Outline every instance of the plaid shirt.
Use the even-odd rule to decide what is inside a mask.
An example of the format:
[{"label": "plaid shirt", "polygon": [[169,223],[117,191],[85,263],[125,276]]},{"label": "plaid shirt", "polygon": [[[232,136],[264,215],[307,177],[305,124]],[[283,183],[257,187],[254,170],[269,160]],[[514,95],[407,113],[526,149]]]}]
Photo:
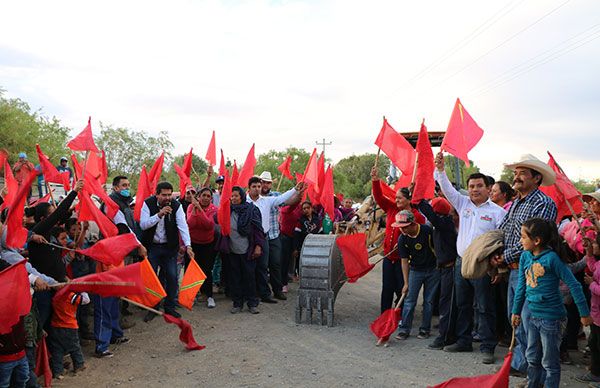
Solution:
[{"label": "plaid shirt", "polygon": [[[276,208],[271,208],[270,213],[269,220],[270,224],[270,228],[267,234],[269,241],[278,237],[280,233],[279,216],[279,207]],[[281,195],[281,193],[271,191],[268,196],[272,197],[276,197]]]},{"label": "plaid shirt", "polygon": [[504,259],[507,264],[518,263],[522,252],[523,248],[520,242],[522,224],[529,219],[534,218],[540,218],[548,220],[555,221],[557,216],[557,207],[553,200],[538,189],[535,190],[524,198],[516,199],[500,225],[500,229],[504,230]]}]

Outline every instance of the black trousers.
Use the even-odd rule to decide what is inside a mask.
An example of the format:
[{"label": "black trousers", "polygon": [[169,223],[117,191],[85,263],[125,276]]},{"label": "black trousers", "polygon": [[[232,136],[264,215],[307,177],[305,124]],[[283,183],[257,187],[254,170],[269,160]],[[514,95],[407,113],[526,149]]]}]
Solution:
[{"label": "black trousers", "polygon": [[594,324],[590,325],[591,333],[588,343],[591,353],[591,366],[590,370],[592,374],[596,376],[600,376],[600,327]]},{"label": "black trousers", "polygon": [[255,259],[249,260],[247,254],[235,254],[231,253],[227,255],[230,267],[229,287],[234,307],[243,307],[244,303],[247,303],[248,307],[254,307],[258,306],[258,300],[256,286],[256,267],[257,263]]},{"label": "black trousers", "polygon": [[383,259],[382,278],[382,284],[383,282],[381,297],[381,313],[392,307],[395,294],[398,299],[401,295],[402,289],[404,286],[404,281],[401,263],[400,260],[393,262],[387,258]]},{"label": "black trousers", "polygon": [[200,289],[200,292],[208,297],[213,297],[213,281],[212,272],[217,252],[215,250],[215,241],[212,242],[207,244],[199,244],[193,243],[191,244],[195,257],[195,259],[206,276],[206,278]]},{"label": "black trousers", "polygon": [[437,269],[440,271],[439,318],[439,336],[448,342],[451,339],[447,336],[452,335],[454,331],[455,321],[451,322],[451,310],[453,301],[454,275],[454,266],[449,266],[451,267]]}]

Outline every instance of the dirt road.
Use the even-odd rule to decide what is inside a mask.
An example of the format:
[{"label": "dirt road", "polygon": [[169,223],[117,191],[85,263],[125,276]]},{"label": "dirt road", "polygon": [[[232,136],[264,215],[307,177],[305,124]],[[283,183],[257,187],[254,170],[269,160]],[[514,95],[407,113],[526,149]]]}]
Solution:
[{"label": "dirt road", "polygon": [[[369,323],[379,315],[380,266],[354,284],[347,284],[342,287],[335,306],[336,326],[332,328],[305,324],[295,325],[294,312],[297,284],[291,285],[288,301],[274,305],[260,304],[260,314],[252,315],[245,311],[236,315],[229,314],[231,303],[221,295],[217,295],[217,308],[209,310],[203,303],[190,312],[183,310],[183,317],[192,323],[196,340],[207,347],[203,351],[187,352],[179,341],[177,327],[166,324],[160,317],[147,324],[142,321],[143,312],[135,309],[136,326],[126,332],[133,342],[114,348],[114,358],[100,360],[92,357],[93,345],[84,347],[88,369],[77,376],[67,376],[57,387],[239,387],[274,387],[278,386],[311,387],[317,386],[334,387],[350,386],[389,387],[423,387],[443,381],[453,376],[493,373],[494,366],[482,365],[479,352],[455,354],[427,349],[427,344],[432,340],[419,340],[414,335],[402,342],[393,340],[388,348],[374,347],[375,339],[369,330]],[[571,377],[582,372],[583,366],[563,367],[562,386],[585,386],[574,381]],[[498,347],[496,352],[499,366],[506,349]],[[580,364],[585,361],[573,351],[572,356]],[[417,327],[420,320],[420,306],[415,319]],[[522,380],[512,379],[511,386]]]}]

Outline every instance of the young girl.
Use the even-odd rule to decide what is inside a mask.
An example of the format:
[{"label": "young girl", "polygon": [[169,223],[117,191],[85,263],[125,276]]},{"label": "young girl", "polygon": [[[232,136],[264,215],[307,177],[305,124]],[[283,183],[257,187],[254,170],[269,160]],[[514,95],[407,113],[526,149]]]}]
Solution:
[{"label": "young girl", "polygon": [[[521,256],[519,266],[519,282],[515,293],[512,314],[512,325],[517,326],[521,323],[520,315],[523,304],[527,300],[531,316],[528,323],[528,338],[526,356],[528,363],[528,387],[536,387],[543,386],[547,388],[559,387],[560,379],[560,344],[563,332],[566,326],[566,312],[559,289],[560,279],[569,287],[580,314],[582,324],[587,327],[592,321],[587,303],[581,287],[567,266],[556,253],[558,238],[557,226],[552,222],[537,218],[524,221],[521,231],[521,243],[524,250]],[[542,381],[545,370],[547,376]]]}]

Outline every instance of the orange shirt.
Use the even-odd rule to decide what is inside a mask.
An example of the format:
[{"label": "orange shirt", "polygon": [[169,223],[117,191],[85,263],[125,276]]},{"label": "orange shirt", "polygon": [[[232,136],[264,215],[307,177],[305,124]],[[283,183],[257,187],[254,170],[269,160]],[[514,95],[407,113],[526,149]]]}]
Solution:
[{"label": "orange shirt", "polygon": [[77,298],[75,304],[70,303],[76,293],[70,292],[64,294],[60,299],[53,299],[53,315],[51,321],[51,326],[59,328],[70,328],[77,329],[78,327],[76,316],[78,306],[81,302],[81,298]]}]

